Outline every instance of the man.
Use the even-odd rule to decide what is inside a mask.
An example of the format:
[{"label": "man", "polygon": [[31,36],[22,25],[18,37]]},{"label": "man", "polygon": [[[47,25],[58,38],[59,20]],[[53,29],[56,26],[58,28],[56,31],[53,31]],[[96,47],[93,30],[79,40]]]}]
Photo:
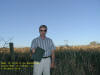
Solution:
[{"label": "man", "polygon": [[36,39],[33,39],[31,44],[31,48],[33,55],[35,52],[35,50],[37,46],[45,50],[45,52],[42,59],[41,60],[39,64],[34,64],[33,73],[33,75],[42,75],[43,72],[43,75],[50,75],[50,68],[54,68],[55,67],[54,64],[55,56],[54,52],[56,48],[53,43],[52,39],[51,39],[47,37],[46,36],[47,30],[47,26],[45,25],[41,25],[39,28],[40,36],[35,38]]}]

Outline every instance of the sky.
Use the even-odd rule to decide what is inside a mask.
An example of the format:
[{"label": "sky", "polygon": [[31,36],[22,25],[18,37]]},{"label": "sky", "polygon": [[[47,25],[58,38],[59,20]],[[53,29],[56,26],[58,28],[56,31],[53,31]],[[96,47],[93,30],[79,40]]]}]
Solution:
[{"label": "sky", "polygon": [[6,41],[10,39],[11,39],[10,42],[13,42],[15,47],[30,47],[31,45],[31,41],[35,38],[39,36],[39,32],[38,30],[40,25],[45,24],[43,25],[47,25],[48,29],[46,36],[47,36],[52,39],[55,45],[55,46],[66,45],[64,44],[73,45],[86,45],[90,43],[88,42],[95,41],[100,42],[100,0],[0,0],[0,44],[3,43],[3,39]]}]

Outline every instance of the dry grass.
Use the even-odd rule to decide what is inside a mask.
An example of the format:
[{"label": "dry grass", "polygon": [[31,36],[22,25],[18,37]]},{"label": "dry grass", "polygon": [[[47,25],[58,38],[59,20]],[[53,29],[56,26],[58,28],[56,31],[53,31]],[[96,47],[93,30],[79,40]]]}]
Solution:
[{"label": "dry grass", "polygon": [[[83,45],[79,46],[62,46],[56,47],[56,51],[63,50],[79,50],[77,51],[82,50],[86,50],[84,51],[89,50],[96,50],[100,51],[100,45],[90,46],[92,45]],[[22,48],[14,48],[14,51],[18,53],[25,53],[30,52],[30,48],[29,47],[26,47]],[[5,52],[5,53],[9,53],[10,52],[9,48],[0,48],[0,53]]]},{"label": "dry grass", "polygon": [[[52,73],[51,75],[99,75],[100,73],[100,51],[99,53],[100,49],[100,46],[73,46],[67,47],[63,46],[65,47],[58,47],[56,48],[55,57],[56,58],[55,61],[56,68],[53,70],[52,70],[51,74]],[[24,47],[26,48],[14,48],[15,52],[15,61],[19,61],[24,62],[30,61],[31,56],[30,56],[28,52],[30,52],[30,48],[28,47]],[[18,71],[19,70],[13,71],[8,71],[10,70],[6,71],[0,71],[0,75],[32,75],[32,73],[33,69],[29,67],[28,68],[30,69],[22,69]],[[9,54],[1,54],[0,56],[0,60],[3,61],[10,61],[11,59],[11,55]],[[21,71],[25,70],[24,71],[24,72]],[[8,48],[7,50],[9,50]]]}]

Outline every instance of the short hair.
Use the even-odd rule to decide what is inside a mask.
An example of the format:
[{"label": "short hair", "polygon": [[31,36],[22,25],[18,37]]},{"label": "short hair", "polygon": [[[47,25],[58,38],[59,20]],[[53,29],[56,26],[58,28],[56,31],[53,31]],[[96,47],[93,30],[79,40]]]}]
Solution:
[{"label": "short hair", "polygon": [[47,31],[47,26],[45,25],[41,25],[39,28],[40,31],[40,28],[46,28]]}]

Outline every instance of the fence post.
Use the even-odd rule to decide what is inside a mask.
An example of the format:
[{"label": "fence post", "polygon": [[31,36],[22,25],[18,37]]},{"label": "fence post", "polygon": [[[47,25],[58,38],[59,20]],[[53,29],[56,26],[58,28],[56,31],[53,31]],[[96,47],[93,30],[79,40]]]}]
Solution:
[{"label": "fence post", "polygon": [[10,49],[11,61],[15,61],[14,50],[13,43],[11,41],[9,44]]}]

